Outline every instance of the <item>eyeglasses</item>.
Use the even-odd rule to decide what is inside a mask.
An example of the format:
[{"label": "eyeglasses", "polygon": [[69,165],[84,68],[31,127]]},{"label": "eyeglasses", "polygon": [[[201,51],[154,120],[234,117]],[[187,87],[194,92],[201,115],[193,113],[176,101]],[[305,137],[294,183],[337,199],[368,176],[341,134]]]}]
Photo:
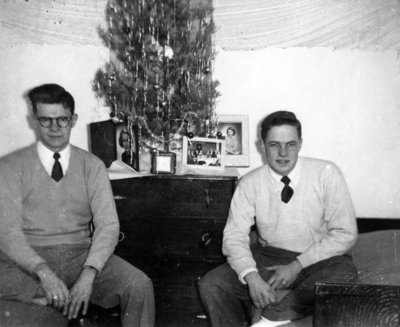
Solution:
[{"label": "eyeglasses", "polygon": [[57,123],[58,127],[63,128],[64,128],[68,127],[72,118],[71,117],[61,116],[59,117],[37,117],[37,121],[38,120],[41,127],[45,128],[49,128],[53,123],[55,120]]}]

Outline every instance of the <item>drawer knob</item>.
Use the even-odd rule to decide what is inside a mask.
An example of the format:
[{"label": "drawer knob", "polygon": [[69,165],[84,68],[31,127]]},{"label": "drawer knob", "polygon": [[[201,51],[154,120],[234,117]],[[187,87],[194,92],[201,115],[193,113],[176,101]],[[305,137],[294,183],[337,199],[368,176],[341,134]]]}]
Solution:
[{"label": "drawer knob", "polygon": [[114,195],[114,200],[124,200],[128,198],[125,196],[118,195]]},{"label": "drawer knob", "polygon": [[209,233],[206,233],[202,235],[201,240],[201,246],[202,248],[206,248],[214,239],[215,238],[213,234]]},{"label": "drawer knob", "polygon": [[205,198],[206,204],[206,208],[209,209],[211,208],[211,202],[212,200],[209,194],[210,193],[208,188],[207,190],[206,188],[205,193]]}]

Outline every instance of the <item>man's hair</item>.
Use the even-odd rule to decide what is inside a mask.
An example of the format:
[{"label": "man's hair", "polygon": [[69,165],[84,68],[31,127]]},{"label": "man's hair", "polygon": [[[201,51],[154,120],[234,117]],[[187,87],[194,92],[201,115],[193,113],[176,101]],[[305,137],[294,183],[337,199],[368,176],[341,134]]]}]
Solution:
[{"label": "man's hair", "polygon": [[300,140],[302,136],[301,123],[297,118],[294,113],[287,111],[276,111],[267,116],[263,121],[261,125],[261,134],[262,140],[265,140],[271,128],[277,126],[287,125],[294,126],[297,130],[298,135]]},{"label": "man's hair", "polygon": [[120,147],[124,147],[123,142],[122,136],[125,134],[128,135],[129,139],[130,142],[131,140],[131,136],[129,132],[125,129],[122,129],[119,135],[118,142],[120,146]]},{"label": "man's hair", "polygon": [[29,90],[28,97],[32,105],[33,114],[37,114],[37,103],[48,104],[62,104],[66,110],[70,110],[71,114],[74,114],[75,108],[75,103],[73,98],[71,94],[62,87],[56,84],[44,84]]}]

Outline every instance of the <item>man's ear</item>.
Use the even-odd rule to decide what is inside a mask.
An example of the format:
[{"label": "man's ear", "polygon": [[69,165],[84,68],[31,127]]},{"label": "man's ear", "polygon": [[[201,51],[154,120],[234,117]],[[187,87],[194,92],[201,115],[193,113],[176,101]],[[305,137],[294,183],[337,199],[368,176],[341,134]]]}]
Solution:
[{"label": "man's ear", "polygon": [[38,122],[35,115],[34,114],[31,114],[27,115],[27,118],[28,124],[30,128],[35,130],[37,128]]},{"label": "man's ear", "polygon": [[261,139],[259,141],[259,145],[261,149],[265,149],[265,141]]},{"label": "man's ear", "polygon": [[71,127],[74,127],[78,119],[78,115],[76,114],[75,113],[72,117],[72,120]]},{"label": "man's ear", "polygon": [[255,145],[260,154],[264,154],[265,150],[265,144],[263,140],[261,139],[259,139],[255,141]]}]

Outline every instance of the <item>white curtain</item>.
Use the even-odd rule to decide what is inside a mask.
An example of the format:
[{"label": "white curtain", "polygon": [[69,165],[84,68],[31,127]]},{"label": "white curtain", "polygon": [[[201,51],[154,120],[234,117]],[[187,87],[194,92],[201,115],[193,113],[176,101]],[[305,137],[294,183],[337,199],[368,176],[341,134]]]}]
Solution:
[{"label": "white curtain", "polygon": [[[218,47],[228,50],[258,49],[268,47],[312,47],[355,48],[378,50],[400,49],[400,0],[213,0],[215,21],[217,28],[215,39]],[[95,29],[104,21],[104,11],[107,0],[1,0],[0,5],[0,23],[1,33],[6,32],[10,37],[8,46],[14,43],[76,44],[97,44],[101,42]]]},{"label": "white curtain", "polygon": [[105,7],[108,0],[0,0],[0,33],[7,33],[9,45],[28,43],[58,45],[100,45],[101,41],[97,33],[97,28],[104,20]]},{"label": "white curtain", "polygon": [[268,47],[315,47],[356,48],[374,50],[400,49],[400,0],[394,0],[214,0],[214,17],[217,28],[216,39],[217,46],[230,50],[258,49]]}]

